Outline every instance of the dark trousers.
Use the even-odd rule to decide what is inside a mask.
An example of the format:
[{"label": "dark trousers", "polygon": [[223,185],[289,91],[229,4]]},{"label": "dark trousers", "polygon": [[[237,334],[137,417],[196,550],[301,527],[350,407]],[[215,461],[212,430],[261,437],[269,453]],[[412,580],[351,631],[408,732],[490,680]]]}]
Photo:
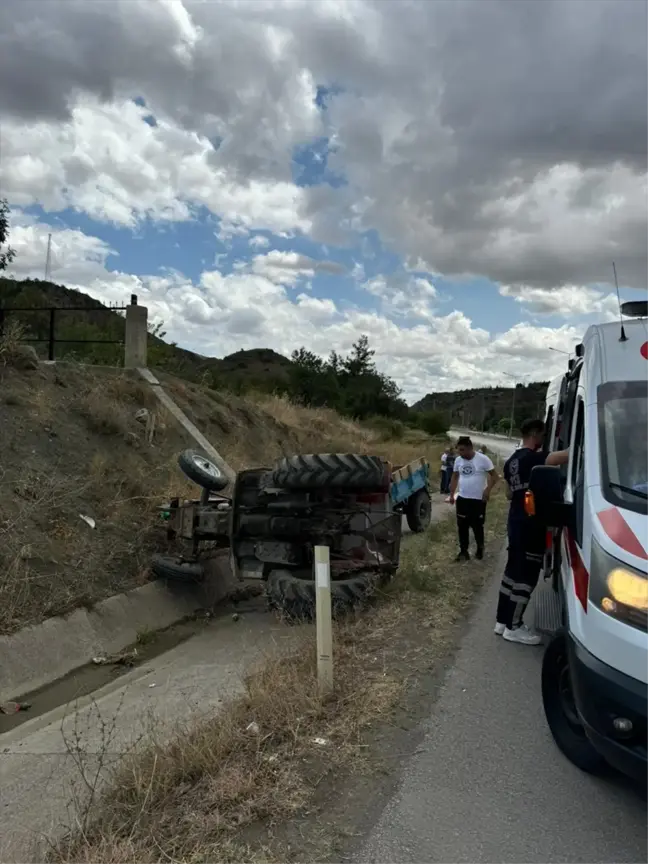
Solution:
[{"label": "dark trousers", "polygon": [[538,582],[543,562],[545,546],[545,531],[531,522],[509,522],[508,531],[508,553],[506,565],[500,588],[496,620],[511,630],[523,624],[523,616],[532,594]]},{"label": "dark trousers", "polygon": [[455,503],[460,551],[466,553],[468,552],[470,538],[469,537],[470,529],[472,529],[478,550],[484,547],[484,527],[486,511],[486,502],[478,499],[457,497]]},{"label": "dark trousers", "polygon": [[441,470],[441,482],[440,489],[441,493],[449,494],[450,490],[450,485],[452,474],[452,469],[446,467]]}]

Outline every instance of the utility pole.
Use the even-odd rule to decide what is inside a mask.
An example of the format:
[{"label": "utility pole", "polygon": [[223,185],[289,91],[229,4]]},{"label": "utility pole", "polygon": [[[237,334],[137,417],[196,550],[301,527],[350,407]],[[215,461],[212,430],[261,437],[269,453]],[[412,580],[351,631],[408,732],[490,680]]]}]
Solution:
[{"label": "utility pole", "polygon": [[509,429],[509,437],[512,438],[513,437],[513,433],[515,418],[515,406],[516,396],[517,380],[514,376],[507,373],[502,373],[514,381],[511,410]]},{"label": "utility pole", "polygon": [[46,258],[44,277],[44,281],[49,281],[51,268],[51,240],[52,236],[50,232],[48,235],[48,240]]},{"label": "utility pole", "polygon": [[513,392],[511,413],[509,433],[509,437],[512,438],[513,436],[514,421],[515,411],[515,405],[516,393],[517,385],[514,385]]}]

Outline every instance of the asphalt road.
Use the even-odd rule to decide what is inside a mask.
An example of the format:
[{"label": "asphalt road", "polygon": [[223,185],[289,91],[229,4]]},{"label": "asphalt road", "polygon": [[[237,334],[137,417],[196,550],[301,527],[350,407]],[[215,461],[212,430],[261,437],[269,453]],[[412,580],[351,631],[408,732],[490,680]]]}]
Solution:
[{"label": "asphalt road", "polygon": [[518,440],[513,440],[481,433],[471,431],[467,433],[452,429],[449,434],[454,437],[458,437],[462,434],[469,434],[474,445],[479,446],[486,445],[489,450],[496,453],[505,460],[510,455],[517,446]]},{"label": "asphalt road", "polygon": [[425,725],[422,743],[404,768],[401,785],[370,833],[362,850],[353,859],[359,862],[584,862],[646,862],[646,800],[622,778],[603,780],[589,777],[570,764],[555,747],[545,722],[539,689],[542,649],[508,643],[493,634],[493,614],[497,593],[497,574],[473,615],[433,713]]}]

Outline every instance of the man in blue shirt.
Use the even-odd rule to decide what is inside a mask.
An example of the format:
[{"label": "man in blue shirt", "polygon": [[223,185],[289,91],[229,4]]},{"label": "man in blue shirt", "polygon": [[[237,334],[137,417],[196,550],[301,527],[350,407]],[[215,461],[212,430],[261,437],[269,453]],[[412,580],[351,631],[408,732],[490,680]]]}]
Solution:
[{"label": "man in blue shirt", "polygon": [[545,547],[545,526],[535,518],[527,515],[524,507],[525,493],[528,488],[532,469],[538,465],[562,465],[568,462],[568,451],[558,451],[546,455],[542,450],[545,432],[545,423],[540,419],[526,421],[521,427],[522,437],[521,447],[517,448],[504,465],[503,473],[508,486],[507,495],[510,501],[508,520],[508,558],[500,589],[495,628],[495,633],[503,636],[506,640],[534,646],[541,642],[541,637],[528,628],[523,622],[523,615],[538,581],[543,562]]}]

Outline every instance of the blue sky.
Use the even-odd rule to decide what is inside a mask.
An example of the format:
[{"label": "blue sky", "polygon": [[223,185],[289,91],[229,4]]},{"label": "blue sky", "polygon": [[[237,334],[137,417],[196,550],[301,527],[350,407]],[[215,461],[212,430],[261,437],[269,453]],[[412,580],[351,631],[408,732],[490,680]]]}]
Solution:
[{"label": "blue sky", "polygon": [[[349,15],[340,15],[334,4],[102,4],[92,7],[47,0],[35,21],[19,3],[14,11],[16,26],[4,49],[14,74],[8,90],[1,81],[3,193],[11,205],[15,276],[42,276],[49,233],[52,237],[52,278],[107,302],[122,302],[136,292],[177,343],[218,357],[242,348],[271,347],[286,354],[303,344],[318,352],[347,351],[362,332],[368,334],[380,368],[398,381],[409,399],[431,391],[550,376],[563,367],[552,347],[569,351],[591,321],[614,320],[616,308],[610,261],[617,260],[624,298],[645,290],[646,182],[644,117],[637,114],[641,23],[634,4],[616,0],[609,27],[586,4],[574,18],[558,3],[546,17],[546,28],[532,28],[537,4],[493,2],[493,18],[463,13],[461,4],[411,3],[404,17],[398,3],[359,0]],[[601,80],[599,54],[601,39],[609,43],[611,26],[618,43],[631,46]],[[563,85],[577,73],[584,86],[576,93]],[[511,58],[510,45],[525,45],[522,54]],[[52,50],[30,54],[30,46],[43,44]],[[499,23],[484,40],[483,26]],[[23,44],[27,32],[42,39]],[[150,40],[144,57],[139,37]],[[92,57],[92,75],[81,74]]]},{"label": "blue sky", "polygon": [[[353,247],[337,247],[314,242],[299,234],[286,238],[267,231],[257,231],[245,236],[235,236],[225,240],[218,239],[220,220],[204,208],[195,208],[192,220],[184,222],[158,222],[148,219],[142,221],[135,230],[94,220],[82,212],[68,208],[54,213],[46,213],[40,206],[31,206],[25,211],[37,219],[99,238],[117,253],[106,258],[107,269],[143,276],[163,273],[169,270],[179,271],[196,285],[203,270],[218,269],[224,274],[232,273],[235,262],[249,262],[255,255],[268,250],[255,248],[249,243],[252,237],[266,237],[270,249],[303,254],[313,259],[338,262],[348,272],[339,274],[317,273],[310,281],[309,290],[315,298],[332,298],[337,304],[350,305],[367,310],[377,310],[380,304],[355,281],[352,275],[354,265],[361,264],[367,280],[380,276],[404,275],[404,260],[383,245],[376,231],[367,232]],[[497,283],[485,278],[445,278],[418,270],[416,274],[431,280],[438,292],[438,299],[434,306],[440,315],[456,310],[461,312],[479,327],[494,333],[506,331],[523,320],[539,322],[544,326],[559,327],[565,323],[565,316],[544,314],[539,316],[523,308],[514,298],[501,295]],[[308,148],[301,148],[300,159],[301,170],[295,178],[297,185],[308,186],[329,181],[317,162],[312,169]],[[575,322],[585,324],[599,319],[595,310],[591,316],[578,316]],[[621,288],[622,299],[636,299],[637,291]]]},{"label": "blue sky", "polygon": [[[74,229],[99,238],[117,253],[106,258],[107,269],[123,271],[140,276],[177,271],[197,285],[203,270],[217,269],[224,274],[232,273],[235,263],[247,262],[259,251],[249,244],[252,237],[261,236],[269,241],[268,249],[303,254],[315,260],[325,260],[337,262],[348,272],[338,274],[318,273],[310,280],[309,289],[313,297],[333,300],[342,306],[350,305],[369,311],[379,310],[377,299],[363,289],[352,276],[354,266],[361,263],[366,279],[404,275],[404,260],[382,243],[378,232],[372,230],[359,235],[355,245],[343,247],[324,245],[299,234],[287,238],[264,231],[255,231],[248,235],[219,239],[220,219],[203,207],[194,207],[191,221],[159,222],[149,219],[142,220],[136,230],[92,219],[84,212],[68,208],[49,215],[40,206],[32,206],[25,211],[37,219],[53,221],[64,228]],[[513,298],[501,296],[497,284],[485,278],[446,279],[421,270],[414,274],[432,280],[439,294],[435,307],[441,315],[457,309],[482,328],[492,332],[506,331],[524,318],[533,319],[531,315],[521,315],[520,305]],[[328,169],[329,139],[323,136],[314,141],[294,148],[292,160],[293,183],[300,187],[327,186],[336,189],[346,184],[346,178]],[[328,102],[341,88],[319,86],[316,99],[319,109],[326,113]],[[559,326],[564,323],[560,316],[543,316],[547,326]],[[149,125],[157,126],[155,117],[148,113],[141,119]],[[147,109],[144,97],[134,97],[133,102],[142,108]]]}]

